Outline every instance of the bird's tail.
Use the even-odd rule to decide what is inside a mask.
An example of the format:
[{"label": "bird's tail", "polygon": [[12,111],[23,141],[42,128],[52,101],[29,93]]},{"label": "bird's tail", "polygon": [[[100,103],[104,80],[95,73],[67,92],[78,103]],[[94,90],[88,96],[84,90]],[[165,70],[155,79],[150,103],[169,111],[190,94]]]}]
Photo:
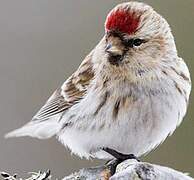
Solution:
[{"label": "bird's tail", "polygon": [[51,137],[55,135],[60,131],[61,127],[60,123],[55,119],[48,119],[50,120],[40,121],[32,121],[28,123],[22,127],[11,132],[5,135],[5,138],[20,137],[26,136],[35,137],[41,139],[46,139]]}]

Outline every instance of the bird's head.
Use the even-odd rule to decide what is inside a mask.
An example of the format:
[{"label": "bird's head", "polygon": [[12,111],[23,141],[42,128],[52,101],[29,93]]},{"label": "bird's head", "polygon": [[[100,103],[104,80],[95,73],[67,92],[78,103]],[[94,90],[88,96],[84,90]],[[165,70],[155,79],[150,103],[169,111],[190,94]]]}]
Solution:
[{"label": "bird's head", "polygon": [[105,35],[103,39],[96,48],[96,58],[95,60],[103,64],[103,68],[109,68],[110,71],[114,70],[114,73],[123,74],[127,75],[129,73],[135,76],[142,76],[146,73],[154,69],[155,69],[163,63],[162,61],[166,61],[170,56],[176,56],[177,54],[173,36],[170,28],[167,22],[163,17],[153,10],[153,8],[143,3],[137,2],[129,2],[118,5],[114,8],[108,15],[105,22]]}]

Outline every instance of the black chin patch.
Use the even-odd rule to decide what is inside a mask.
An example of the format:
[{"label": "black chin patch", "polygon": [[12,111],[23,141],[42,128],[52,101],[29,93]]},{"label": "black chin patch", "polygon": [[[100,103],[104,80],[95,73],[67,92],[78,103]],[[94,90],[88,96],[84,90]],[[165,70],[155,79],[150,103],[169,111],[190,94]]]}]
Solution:
[{"label": "black chin patch", "polygon": [[117,55],[109,54],[108,56],[108,60],[110,63],[110,64],[118,66],[123,60],[123,56],[121,55]]}]

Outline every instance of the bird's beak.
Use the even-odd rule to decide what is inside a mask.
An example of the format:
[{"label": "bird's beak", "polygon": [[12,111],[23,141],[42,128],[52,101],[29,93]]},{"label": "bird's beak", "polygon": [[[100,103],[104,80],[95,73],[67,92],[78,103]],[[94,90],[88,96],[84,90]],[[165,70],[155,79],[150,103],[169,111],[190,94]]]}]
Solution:
[{"label": "bird's beak", "polygon": [[105,51],[108,55],[108,59],[111,64],[114,65],[119,65],[119,64],[123,59],[123,52],[118,46],[110,44],[111,43],[108,43],[105,49]]},{"label": "bird's beak", "polygon": [[116,46],[111,44],[108,44],[105,49],[106,52],[112,55],[122,55],[123,53],[123,51]]}]

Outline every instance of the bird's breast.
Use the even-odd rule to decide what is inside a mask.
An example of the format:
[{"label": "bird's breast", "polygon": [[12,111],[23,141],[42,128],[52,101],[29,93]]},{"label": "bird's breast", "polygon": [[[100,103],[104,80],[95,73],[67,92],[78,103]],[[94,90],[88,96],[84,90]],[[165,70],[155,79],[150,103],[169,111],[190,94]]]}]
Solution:
[{"label": "bird's breast", "polygon": [[[89,154],[93,151],[94,155],[101,147],[109,147],[124,153],[132,153],[139,155],[151,150],[167,137],[171,133],[172,133],[180,122],[181,122],[186,110],[186,106],[184,98],[181,97],[179,92],[172,86],[167,86],[167,84],[159,82],[161,83],[156,84],[151,88],[134,85],[128,86],[124,85],[120,88],[115,86],[114,89],[109,88],[103,91],[98,89],[91,89],[81,101],[70,109],[64,116],[62,120],[64,122],[71,122],[70,127],[65,127],[60,137],[67,146],[71,146],[71,148],[75,153],[80,152],[75,149],[74,144],[78,148]],[[67,142],[67,137],[71,138],[71,142]]]}]

